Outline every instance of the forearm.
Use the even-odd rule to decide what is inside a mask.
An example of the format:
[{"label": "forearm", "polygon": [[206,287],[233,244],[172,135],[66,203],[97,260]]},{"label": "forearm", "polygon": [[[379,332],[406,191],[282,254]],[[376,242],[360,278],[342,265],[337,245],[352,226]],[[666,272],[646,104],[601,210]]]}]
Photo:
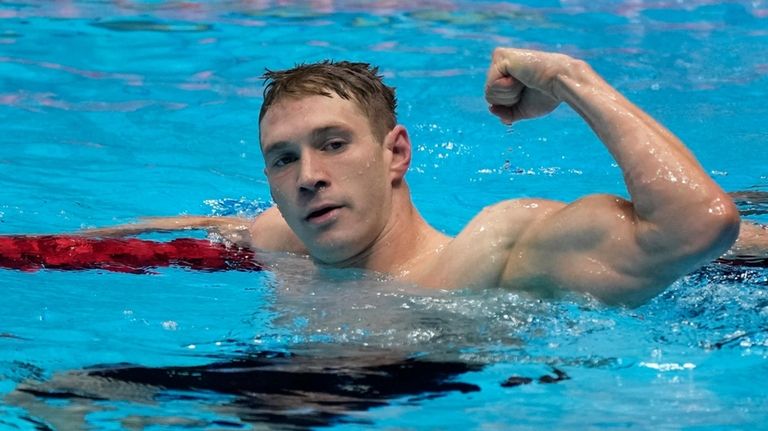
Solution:
[{"label": "forearm", "polygon": [[82,235],[98,237],[115,237],[135,235],[154,232],[168,232],[186,230],[212,230],[216,231],[225,230],[248,230],[250,220],[234,217],[178,216],[180,217],[167,217],[145,218],[136,223],[127,224],[103,228],[87,229],[81,232]]},{"label": "forearm", "polygon": [[609,85],[586,64],[580,61],[574,61],[565,73],[560,73],[554,82],[554,93],[581,115],[603,142],[622,169],[628,191],[632,198],[635,214],[640,221],[650,222],[659,227],[671,227],[682,236],[686,236],[685,227],[695,227],[697,221],[694,217],[715,218],[719,216],[732,222],[737,213],[732,201],[706,173],[689,150],[669,131],[629,101]]},{"label": "forearm", "polygon": [[722,258],[768,258],[768,226],[747,221],[743,221],[740,230],[739,235],[736,241],[733,245]]}]

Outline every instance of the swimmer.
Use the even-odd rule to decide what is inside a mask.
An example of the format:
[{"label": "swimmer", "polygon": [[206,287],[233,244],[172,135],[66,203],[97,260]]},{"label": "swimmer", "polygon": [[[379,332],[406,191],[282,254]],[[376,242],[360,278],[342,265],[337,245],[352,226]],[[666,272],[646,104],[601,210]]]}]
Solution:
[{"label": "swimmer", "polygon": [[117,236],[164,230],[205,229],[216,231],[238,244],[249,248],[309,255],[317,265],[341,268],[353,267],[380,272],[409,283],[436,288],[497,287],[530,291],[547,297],[566,290],[589,294],[606,303],[637,306],[658,294],[679,277],[724,254],[739,236],[740,216],[732,199],[711,179],[679,139],[603,80],[586,62],[561,54],[498,47],[493,53],[485,85],[485,96],[491,112],[505,124],[545,116],[563,102],[576,111],[598,136],[622,170],[631,201],[605,194],[589,195],[568,204],[544,199],[510,199],[482,209],[455,238],[444,235],[428,224],[413,205],[405,176],[411,162],[412,145],[407,128],[396,122],[394,89],[385,85],[375,69],[363,63],[325,62],[265,73],[267,84],[259,118],[261,149],[274,206],[252,220],[229,217],[177,217],[148,219],[140,223],[86,231],[89,236]]}]

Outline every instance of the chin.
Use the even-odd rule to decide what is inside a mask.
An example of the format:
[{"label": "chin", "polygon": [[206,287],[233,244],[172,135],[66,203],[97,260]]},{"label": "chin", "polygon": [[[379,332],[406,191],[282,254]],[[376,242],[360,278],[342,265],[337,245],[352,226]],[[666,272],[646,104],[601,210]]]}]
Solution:
[{"label": "chin", "polygon": [[357,254],[346,247],[335,246],[327,247],[319,246],[313,249],[310,249],[310,253],[311,257],[325,264],[332,265],[340,264],[349,260]]},{"label": "chin", "polygon": [[313,241],[313,246],[309,248],[311,257],[325,264],[334,265],[346,262],[350,260],[362,252],[364,248],[359,246],[365,242],[349,238],[324,238],[320,240]]}]

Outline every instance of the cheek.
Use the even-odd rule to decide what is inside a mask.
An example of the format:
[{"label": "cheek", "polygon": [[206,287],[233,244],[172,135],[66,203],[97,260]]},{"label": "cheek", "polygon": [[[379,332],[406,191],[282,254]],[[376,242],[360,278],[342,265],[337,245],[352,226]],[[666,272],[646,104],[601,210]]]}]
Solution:
[{"label": "cheek", "polygon": [[284,192],[285,188],[280,186],[281,185],[276,184],[274,180],[270,180],[269,183],[270,194],[271,194],[273,200],[282,211],[287,206],[288,200],[288,196]]},{"label": "cheek", "polygon": [[291,199],[282,192],[280,187],[270,185],[270,191],[272,199],[279,212],[288,225],[293,229],[296,228],[294,221],[297,217],[298,212],[293,204],[291,204]]}]

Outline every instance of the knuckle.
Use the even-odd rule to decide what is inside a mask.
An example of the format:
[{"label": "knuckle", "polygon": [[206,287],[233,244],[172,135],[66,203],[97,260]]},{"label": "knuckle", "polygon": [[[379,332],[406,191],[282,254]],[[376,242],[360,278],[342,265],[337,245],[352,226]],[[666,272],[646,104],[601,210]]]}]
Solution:
[{"label": "knuckle", "polygon": [[492,56],[494,60],[499,60],[507,56],[511,50],[509,49],[511,48],[500,47],[496,47],[493,51]]}]

